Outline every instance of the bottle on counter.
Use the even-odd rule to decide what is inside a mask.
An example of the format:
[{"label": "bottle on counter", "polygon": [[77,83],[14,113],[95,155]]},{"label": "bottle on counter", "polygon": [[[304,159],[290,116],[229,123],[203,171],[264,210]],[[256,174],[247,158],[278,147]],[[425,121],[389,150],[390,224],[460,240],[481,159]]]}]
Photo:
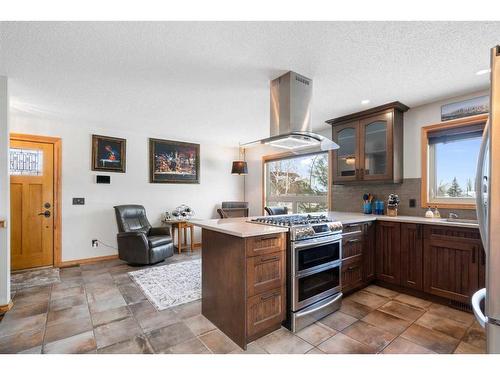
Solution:
[{"label": "bottle on counter", "polygon": [[437,207],[438,206],[436,206],[433,213],[435,219],[436,218],[441,218],[440,212],[439,211]]},{"label": "bottle on counter", "polygon": [[425,218],[434,218],[434,215],[432,211],[430,206],[428,206],[428,208],[425,214]]}]

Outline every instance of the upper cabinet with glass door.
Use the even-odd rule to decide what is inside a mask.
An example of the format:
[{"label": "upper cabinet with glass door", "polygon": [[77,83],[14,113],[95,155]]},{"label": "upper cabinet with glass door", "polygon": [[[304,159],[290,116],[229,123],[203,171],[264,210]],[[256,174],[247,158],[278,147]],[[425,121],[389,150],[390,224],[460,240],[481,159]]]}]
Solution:
[{"label": "upper cabinet with glass door", "polygon": [[385,105],[327,121],[333,128],[332,138],[339,145],[339,149],[333,152],[333,184],[339,184],[350,182],[370,181],[401,182],[403,177],[403,113],[410,108],[399,102],[394,102]]}]

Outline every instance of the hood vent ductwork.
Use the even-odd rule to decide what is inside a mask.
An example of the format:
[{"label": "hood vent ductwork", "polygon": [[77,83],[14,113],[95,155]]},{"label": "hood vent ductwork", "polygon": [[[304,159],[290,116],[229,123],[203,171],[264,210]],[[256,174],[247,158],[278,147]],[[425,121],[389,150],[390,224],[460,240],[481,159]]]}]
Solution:
[{"label": "hood vent ductwork", "polygon": [[246,147],[258,144],[263,144],[288,150],[296,153],[300,153],[338,149],[338,145],[326,137],[312,132],[311,125],[311,115],[312,93],[313,81],[308,78],[291,71],[271,81],[270,86],[270,137],[257,141],[244,144],[241,146]]}]

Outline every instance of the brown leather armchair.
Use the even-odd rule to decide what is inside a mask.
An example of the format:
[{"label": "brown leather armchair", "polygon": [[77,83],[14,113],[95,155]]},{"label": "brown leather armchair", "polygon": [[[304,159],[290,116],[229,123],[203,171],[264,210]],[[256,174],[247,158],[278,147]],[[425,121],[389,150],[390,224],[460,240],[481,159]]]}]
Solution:
[{"label": "brown leather armchair", "polygon": [[121,205],[114,207],[119,231],[117,235],[119,258],[131,264],[144,265],[157,263],[173,255],[173,244],[169,227],[159,227],[153,228],[150,224],[146,216],[146,212],[144,207],[140,205]]}]

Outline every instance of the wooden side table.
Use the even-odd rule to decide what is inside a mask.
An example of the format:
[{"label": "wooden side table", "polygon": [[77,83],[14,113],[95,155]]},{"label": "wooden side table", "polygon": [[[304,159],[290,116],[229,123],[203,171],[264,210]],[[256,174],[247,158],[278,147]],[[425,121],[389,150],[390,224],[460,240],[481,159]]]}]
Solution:
[{"label": "wooden side table", "polygon": [[164,223],[171,226],[172,230],[172,240],[175,247],[175,229],[177,229],[178,235],[178,243],[177,247],[179,255],[183,249],[188,249],[187,236],[187,230],[189,229],[190,233],[189,240],[189,249],[192,253],[193,249],[194,237],[194,225],[188,221],[174,220],[163,220]]}]

